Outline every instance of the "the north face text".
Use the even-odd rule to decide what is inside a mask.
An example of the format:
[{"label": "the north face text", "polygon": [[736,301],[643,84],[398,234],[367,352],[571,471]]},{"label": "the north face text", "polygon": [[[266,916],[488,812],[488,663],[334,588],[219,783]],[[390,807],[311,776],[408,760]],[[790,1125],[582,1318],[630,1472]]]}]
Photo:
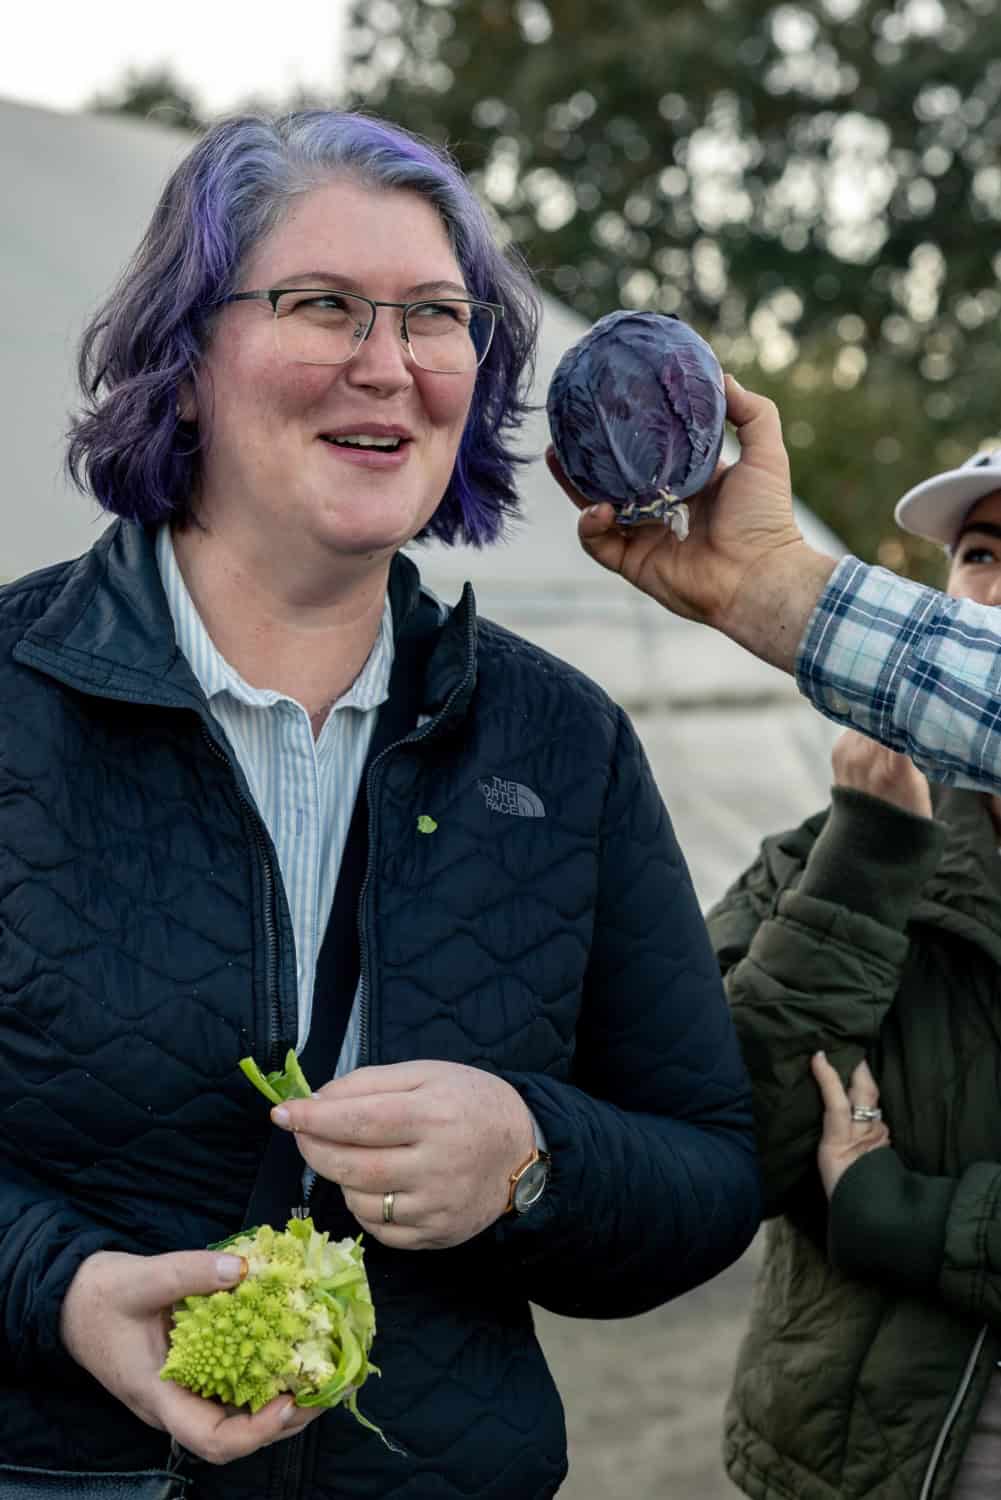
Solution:
[{"label": "the north face text", "polygon": [[519,783],[495,776],[489,781],[480,781],[479,786],[488,807],[491,811],[522,817],[542,817],[546,816],[544,805],[536,793],[529,788]]}]

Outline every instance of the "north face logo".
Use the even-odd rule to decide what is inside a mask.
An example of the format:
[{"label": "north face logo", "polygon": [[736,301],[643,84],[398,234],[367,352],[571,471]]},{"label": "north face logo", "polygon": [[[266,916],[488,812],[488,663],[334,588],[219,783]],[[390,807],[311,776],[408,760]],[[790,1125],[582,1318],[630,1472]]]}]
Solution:
[{"label": "north face logo", "polygon": [[479,786],[489,810],[505,814],[526,817],[546,817],[545,808],[539,796],[529,788],[519,783],[494,776],[491,781],[480,781]]}]

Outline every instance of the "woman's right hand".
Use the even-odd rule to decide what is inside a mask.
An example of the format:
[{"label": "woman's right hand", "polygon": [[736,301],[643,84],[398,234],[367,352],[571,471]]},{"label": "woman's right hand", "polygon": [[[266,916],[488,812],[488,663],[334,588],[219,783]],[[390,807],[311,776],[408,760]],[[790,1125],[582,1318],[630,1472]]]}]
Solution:
[{"label": "woman's right hand", "polygon": [[[811,1070],[820,1090],[824,1107],[823,1129],[817,1155],[818,1170],[829,1201],[842,1175],[864,1155],[871,1151],[891,1144],[890,1133],[879,1108],[879,1089],[866,1061],[862,1059],[853,1071],[846,1091],[837,1072],[821,1051],[811,1057]],[[876,1118],[855,1119],[855,1111],[874,1114]]]},{"label": "woman's right hand", "polygon": [[[772,401],[743,389],[731,376],[726,376],[727,416],[736,428],[741,447],[739,463],[720,466],[703,491],[690,499],[690,532],[684,543],[660,523],[620,529],[610,504],[592,505],[567,477],[551,447],[545,455],[551,474],[578,508],[585,509],[577,533],[585,550],[603,567],[617,573],[677,615],[714,625],[730,635],[728,619],[736,604],[756,609],[769,585],[758,580],[767,577],[780,555],[808,552],[794,517],[788,458],[783,444],[779,414]],[[762,604],[760,612],[774,629],[774,608]],[[834,561],[827,559],[828,574]]]},{"label": "woman's right hand", "polygon": [[893,804],[918,816],[931,819],[933,814],[928,781],[908,757],[887,748],[851,728],[839,735],[832,752],[832,766],[835,785],[852,788]]},{"label": "woman's right hand", "polygon": [[296,1408],[290,1396],[280,1396],[255,1414],[239,1413],[159,1378],[159,1371],[166,1357],[172,1306],[186,1295],[207,1294],[235,1286],[246,1272],[246,1264],[240,1257],[207,1251],[177,1252],[148,1257],[103,1250],[83,1260],[65,1296],[61,1318],[61,1339],[73,1358],[144,1423],[167,1432],[192,1454],[212,1464],[225,1464],[301,1431],[320,1411]]}]

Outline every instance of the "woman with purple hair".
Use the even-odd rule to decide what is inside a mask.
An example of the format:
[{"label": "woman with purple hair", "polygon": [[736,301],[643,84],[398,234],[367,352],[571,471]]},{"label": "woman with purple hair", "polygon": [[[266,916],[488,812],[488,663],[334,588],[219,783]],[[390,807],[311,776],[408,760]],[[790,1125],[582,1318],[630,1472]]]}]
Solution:
[{"label": "woman with purple hair", "polygon": [[[70,433],[69,470],[117,519],[86,555],[0,589],[0,1111],[0,1495],[119,1494],[255,1500],[265,1496],[549,1497],[567,1472],[562,1407],[533,1332],[530,1301],[581,1317],[623,1317],[656,1306],[722,1270],[746,1247],[760,1216],[748,1091],[713,954],[669,820],[628,719],[591,681],[476,615],[470,587],[453,608],[430,596],[403,547],[422,537],[490,544],[517,510],[512,439],[524,414],[538,309],[528,274],[495,245],[481,207],[448,156],[396,127],[365,116],[313,110],[279,119],[239,117],[209,129],[169,180],[136,256],[83,338],[80,370],[86,402]],[[386,1447],[339,1408],[320,1414],[282,1395],[252,1415],[160,1380],[172,1307],[183,1296],[233,1287],[239,1258],[203,1249],[240,1228],[299,1214],[336,1237],[364,1235],[381,1378],[365,1384],[363,1410],[394,1442]],[[276,1070],[290,1048],[318,1092],[265,1112],[237,1066],[244,1057]]]}]

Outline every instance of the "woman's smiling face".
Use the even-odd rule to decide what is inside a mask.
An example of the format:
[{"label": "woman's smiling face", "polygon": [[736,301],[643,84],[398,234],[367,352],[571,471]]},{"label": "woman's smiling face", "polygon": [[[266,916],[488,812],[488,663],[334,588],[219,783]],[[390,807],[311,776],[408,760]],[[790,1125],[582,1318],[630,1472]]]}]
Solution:
[{"label": "woman's smiling face", "polygon": [[[243,301],[226,305],[218,316],[194,391],[181,407],[184,417],[196,417],[203,439],[201,478],[195,508],[199,521],[218,535],[226,531],[246,556],[315,564],[317,552],[333,560],[387,558],[425,526],[447,488],[471,401],[476,373],[434,374],[415,365],[400,337],[398,312],[380,308],[369,337],[346,364],[311,365],[286,362],[277,346],[272,308],[267,301]],[[328,286],[378,299],[404,301],[433,294],[463,296],[465,286],[442,220],[428,200],[410,191],[370,187],[344,176],[295,198],[284,221],[253,250],[242,270],[238,290]],[[399,441],[395,450],[339,446],[337,440],[353,434]]]}]

